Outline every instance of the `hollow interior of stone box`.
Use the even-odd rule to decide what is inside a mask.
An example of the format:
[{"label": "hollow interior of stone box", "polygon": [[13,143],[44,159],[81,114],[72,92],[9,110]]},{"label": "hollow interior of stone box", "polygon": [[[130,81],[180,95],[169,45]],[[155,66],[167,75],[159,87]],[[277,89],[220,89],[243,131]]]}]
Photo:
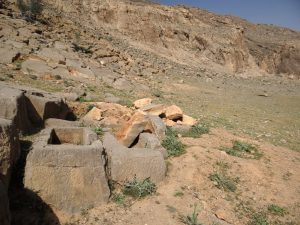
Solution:
[{"label": "hollow interior of stone box", "polygon": [[61,128],[57,129],[57,128],[51,131],[50,137],[48,141],[48,144],[56,145],[65,144],[67,143],[68,144],[83,145],[84,143],[84,130],[80,128]]}]

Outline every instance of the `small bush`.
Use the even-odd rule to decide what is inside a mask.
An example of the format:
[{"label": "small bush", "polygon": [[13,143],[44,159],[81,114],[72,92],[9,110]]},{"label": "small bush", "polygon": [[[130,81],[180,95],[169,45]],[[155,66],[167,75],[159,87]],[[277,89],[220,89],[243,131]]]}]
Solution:
[{"label": "small bush", "polygon": [[252,216],[251,221],[247,224],[250,225],[269,225],[268,221],[267,220],[266,215],[262,213],[254,213]]},{"label": "small bush", "polygon": [[174,194],[175,197],[181,197],[185,194],[181,191],[176,191]]},{"label": "small bush", "polygon": [[227,191],[235,192],[237,188],[236,185],[237,181],[238,183],[238,178],[232,179],[234,178],[229,177],[229,176],[222,172],[216,172],[212,174],[209,177],[211,181],[216,182],[216,186],[220,189]]},{"label": "small bush", "polygon": [[183,137],[187,137],[198,138],[203,134],[205,134],[209,133],[209,127],[207,125],[201,124],[195,124],[197,125],[193,125],[189,131],[185,133],[182,134]]},{"label": "small bush", "polygon": [[181,222],[187,225],[202,225],[202,224],[198,222],[198,213],[196,208],[198,207],[195,204],[194,209],[191,215],[183,216],[180,217]]},{"label": "small bush", "polygon": [[104,134],[104,132],[102,128],[100,127],[96,127],[98,128],[94,128],[96,129],[94,130],[97,135],[99,136],[103,136]]},{"label": "small bush", "polygon": [[234,140],[233,145],[231,148],[225,147],[224,146],[221,150],[225,151],[227,154],[238,157],[243,158],[259,159],[261,158],[263,154],[257,149],[257,147],[251,144],[244,142],[239,141],[235,141]]},{"label": "small bush", "polygon": [[279,216],[284,216],[285,212],[286,213],[285,209],[275,204],[272,204],[268,206],[268,211],[273,214]]},{"label": "small bush", "polygon": [[38,15],[40,15],[43,9],[43,7],[41,1],[42,0],[30,0],[30,1],[25,3],[25,1],[23,0],[17,0],[17,6],[19,9],[23,17],[24,15],[28,20],[32,21],[36,20]]},{"label": "small bush", "polygon": [[174,157],[182,155],[184,152],[185,154],[185,145],[180,142],[177,138],[177,134],[173,129],[168,127],[166,131],[166,137],[162,142],[162,146],[167,150],[168,154],[168,156],[174,156]]},{"label": "small bush", "polygon": [[121,193],[117,193],[119,194],[114,194],[114,197],[113,195],[112,199],[116,204],[120,205],[124,205],[125,197],[125,195]]},{"label": "small bush", "polygon": [[124,185],[123,193],[126,195],[133,196],[131,197],[138,198],[142,198],[148,195],[150,195],[156,192],[156,185],[149,179],[151,178],[146,178],[146,179],[142,181],[138,181],[135,176],[134,180],[126,183]]}]

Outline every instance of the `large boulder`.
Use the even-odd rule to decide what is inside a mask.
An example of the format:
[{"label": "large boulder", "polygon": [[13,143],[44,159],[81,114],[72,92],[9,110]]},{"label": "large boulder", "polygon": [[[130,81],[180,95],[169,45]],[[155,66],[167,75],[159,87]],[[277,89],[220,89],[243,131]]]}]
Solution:
[{"label": "large boulder", "polygon": [[143,148],[128,148],[120,144],[114,136],[108,133],[106,133],[103,138],[103,144],[107,157],[109,176],[111,180],[116,182],[121,183],[132,180],[136,177],[138,180],[143,180],[149,177],[153,182],[157,183],[163,180],[165,176],[166,167],[163,156],[160,152],[155,150]]},{"label": "large boulder", "polygon": [[145,107],[151,104],[152,103],[152,99],[150,98],[145,98],[137,100],[134,102],[134,107],[137,109]]},{"label": "large boulder", "polygon": [[148,130],[155,135],[161,142],[164,138],[165,140],[166,133],[165,135],[166,130],[166,126],[162,119],[160,117],[153,115],[148,115],[149,121],[148,126],[147,124],[146,130]]},{"label": "large boulder", "polygon": [[7,193],[6,187],[5,187],[0,178],[0,224],[3,225],[10,225],[10,220],[9,203]]},{"label": "large boulder", "polygon": [[20,152],[18,133],[15,126],[14,126],[12,121],[11,120],[1,119],[0,117],[0,178],[1,179],[7,190],[9,184],[11,173],[12,168],[19,158]]},{"label": "large boulder", "polygon": [[149,122],[149,121],[148,117],[143,114],[144,113],[136,112],[131,118],[116,134],[117,139],[121,142],[124,146],[129,147],[132,145],[139,135],[140,133],[144,131]]},{"label": "large boulder", "polygon": [[163,117],[165,115],[166,109],[165,111],[165,106],[161,104],[151,104],[149,105],[148,105],[144,107],[140,108],[140,110],[144,112],[149,114],[150,115],[154,115]]},{"label": "large boulder", "polygon": [[183,113],[183,112],[179,107],[175,105],[170,105],[172,106],[167,107],[165,113],[167,119],[172,120],[177,120],[182,119]]},{"label": "large boulder", "polygon": [[24,183],[25,187],[37,193],[42,198],[44,202],[57,208],[72,213],[77,212],[92,205],[95,207],[107,202],[110,194],[105,172],[105,163],[102,157],[103,148],[101,142],[97,139],[97,135],[88,128],[76,127],[62,128],[46,129],[42,131],[41,135],[34,145],[27,157],[27,161],[25,171]]}]

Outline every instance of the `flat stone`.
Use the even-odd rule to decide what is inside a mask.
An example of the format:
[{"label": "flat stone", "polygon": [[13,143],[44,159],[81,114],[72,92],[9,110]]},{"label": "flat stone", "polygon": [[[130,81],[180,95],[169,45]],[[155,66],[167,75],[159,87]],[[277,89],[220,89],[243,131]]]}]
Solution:
[{"label": "flat stone", "polygon": [[60,119],[50,118],[45,120],[45,128],[49,128],[62,127],[78,127],[80,126],[80,122],[78,121],[69,121]]},{"label": "flat stone", "polygon": [[148,105],[144,107],[140,108],[140,110],[147,113],[151,115],[161,116],[165,114],[166,110],[165,111],[165,106],[161,104],[151,104],[149,105]]},{"label": "flat stone", "polygon": [[182,120],[183,121],[179,120],[176,122],[179,124],[193,126],[193,125],[197,124],[197,120],[191,117],[184,114],[183,113]]},{"label": "flat stone", "polygon": [[21,68],[22,72],[26,74],[35,75],[40,77],[43,76],[50,74],[51,74],[52,68],[48,66],[46,62],[39,59],[31,58],[29,58],[22,63]]},{"label": "flat stone", "polygon": [[37,52],[37,54],[38,56],[47,61],[52,61],[58,63],[60,61],[64,61],[66,60],[64,56],[61,54],[59,50],[52,48],[44,48]]}]

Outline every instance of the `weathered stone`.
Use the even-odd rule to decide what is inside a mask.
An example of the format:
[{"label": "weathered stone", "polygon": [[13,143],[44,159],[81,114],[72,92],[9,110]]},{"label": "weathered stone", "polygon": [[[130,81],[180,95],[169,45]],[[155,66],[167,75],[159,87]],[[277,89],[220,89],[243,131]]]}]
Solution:
[{"label": "weathered stone", "polygon": [[145,179],[149,177],[153,182],[157,183],[163,180],[165,176],[166,166],[162,154],[158,151],[142,148],[127,148],[120,144],[112,134],[106,133],[103,138],[103,142],[104,148],[106,152],[108,160],[108,168],[110,172],[109,176],[113,181],[120,182],[124,182],[132,180],[136,177],[137,179],[141,180]]},{"label": "weathered stone", "polygon": [[27,108],[30,121],[34,124],[41,126],[46,119],[51,118],[65,119],[68,115],[70,111],[66,103],[60,97],[45,92],[33,91],[27,91],[25,94],[28,100],[27,103],[28,107]]},{"label": "weathered stone", "polygon": [[10,225],[10,220],[9,203],[7,193],[7,189],[0,179],[0,224],[3,225]]},{"label": "weathered stone", "polygon": [[167,119],[173,120],[177,120],[182,118],[183,114],[182,110],[177,106],[176,105],[172,105],[172,106],[167,107],[165,113]]},{"label": "weathered stone", "polygon": [[1,119],[0,117],[0,178],[1,179],[7,190],[9,184],[11,173],[12,168],[19,158],[20,152],[18,133],[16,129],[16,128],[11,120]]},{"label": "weathered stone", "polygon": [[12,63],[19,52],[18,51],[18,50],[10,48],[11,47],[7,47],[3,48],[0,48],[0,64],[7,64]]},{"label": "weathered stone", "polygon": [[155,150],[160,151],[164,157],[165,158],[167,158],[168,154],[166,150],[166,149],[161,146],[161,142],[155,134],[147,133],[141,133],[139,136],[139,138],[138,143],[133,147],[136,148],[147,148]]},{"label": "weathered stone", "polygon": [[96,107],[94,107],[81,119],[84,121],[99,121],[103,119],[103,117],[101,115],[102,111]]},{"label": "weathered stone", "polygon": [[121,103],[122,100],[118,97],[114,96],[113,94],[107,93],[106,92],[104,101],[108,103],[117,103],[117,104]]},{"label": "weathered stone", "polygon": [[51,74],[51,69],[47,64],[46,62],[39,59],[33,58],[31,58],[26,60],[22,63],[21,68],[22,72],[26,74],[35,75],[40,76],[38,77],[44,76],[50,74]]},{"label": "weathered stone", "polygon": [[0,106],[1,104],[0,111],[0,118],[9,119],[7,120],[12,120],[18,129],[25,133],[29,131],[31,126],[31,124],[28,118],[26,100],[24,96],[24,91],[4,85],[0,85]]},{"label": "weathered stone", "polygon": [[65,61],[65,57],[61,54],[59,50],[52,48],[44,48],[40,50],[37,54],[38,56],[47,61],[52,61],[58,63],[60,61]]},{"label": "weathered stone", "polygon": [[[117,104],[113,103],[99,102],[95,102],[97,103],[93,103],[100,111],[98,115],[96,115],[95,119],[89,118],[88,116],[84,116],[82,119],[83,122],[88,125],[91,125],[98,121],[100,126],[107,127],[117,129],[119,129],[124,126],[125,123],[131,118],[132,114],[132,110],[124,106]],[[99,120],[101,121],[96,120],[100,115],[103,119]]]},{"label": "weathered stone", "polygon": [[163,118],[163,122],[164,122],[166,126],[171,127],[175,126],[176,125],[178,124],[172,120],[166,119],[167,118]]},{"label": "weathered stone", "polygon": [[161,118],[157,116],[153,115],[148,115],[149,121],[148,125],[146,126],[145,130],[149,131],[157,136],[157,137],[161,142],[165,137],[166,126],[165,124]]},{"label": "weathered stone", "polygon": [[96,207],[108,201],[110,194],[104,168],[104,162],[102,158],[102,154],[103,148],[101,142],[97,140],[97,135],[86,128],[56,128],[54,129],[47,129],[43,130],[38,140],[33,146],[33,148],[28,155],[25,171],[24,183],[25,187],[33,191],[37,192],[44,202],[56,208],[69,212],[77,212],[92,205]]},{"label": "weathered stone", "polygon": [[140,133],[144,131],[149,121],[149,119],[143,114],[139,112],[136,112],[131,118],[121,129],[121,130],[116,133],[116,136],[117,138],[124,146],[129,147],[131,146],[139,135]]},{"label": "weathered stone", "polygon": [[148,105],[142,108],[140,108],[140,110],[145,112],[151,115],[162,116],[165,114],[166,110],[165,111],[165,106],[161,104],[151,104],[149,105]]},{"label": "weathered stone", "polygon": [[182,121],[180,120],[177,121],[178,124],[193,126],[193,125],[197,124],[197,120],[191,117],[184,114],[182,117]]},{"label": "weathered stone", "polygon": [[69,121],[60,119],[50,118],[46,120],[45,121],[45,126],[46,128],[63,127],[78,127],[80,126],[80,122],[78,121]]},{"label": "weathered stone", "polygon": [[91,80],[95,80],[96,78],[94,74],[91,69],[85,68],[77,68],[73,67],[69,69],[70,75],[74,77],[75,78],[82,78]]},{"label": "weathered stone", "polygon": [[138,109],[141,108],[145,107],[151,104],[152,103],[152,99],[150,98],[144,98],[142,99],[136,100],[134,103],[134,107]]}]

